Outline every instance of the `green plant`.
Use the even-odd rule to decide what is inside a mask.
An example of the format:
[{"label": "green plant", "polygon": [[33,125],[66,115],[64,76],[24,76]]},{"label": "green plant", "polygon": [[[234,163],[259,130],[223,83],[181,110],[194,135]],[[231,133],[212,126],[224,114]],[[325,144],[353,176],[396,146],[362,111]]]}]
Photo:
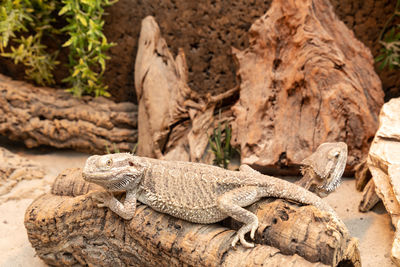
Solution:
[{"label": "green plant", "polygon": [[400,16],[400,0],[397,0],[395,10],[391,17],[387,20],[380,34],[379,38],[379,42],[382,46],[380,53],[375,59],[376,62],[381,62],[378,69],[382,69],[387,67],[391,70],[395,68],[400,68],[400,24],[393,25],[388,31],[387,29],[388,25],[398,16]]},{"label": "green plant", "polygon": [[[107,87],[103,84],[102,80],[108,58],[105,53],[114,43],[108,43],[102,31],[104,23],[102,19],[104,12],[104,7],[111,5],[117,1],[103,0],[3,0],[0,4],[0,51],[2,56],[12,58],[16,64],[21,63],[25,64],[27,77],[42,85],[55,83],[52,72],[57,63],[56,58],[58,51],[50,53],[42,41],[44,36],[52,38],[56,35],[66,34],[70,38],[62,45],[69,48],[69,60],[70,74],[63,81],[68,83],[70,87],[68,90],[76,96],[84,94],[90,94],[108,96]],[[67,23],[60,29],[55,27],[56,18]],[[6,47],[10,51],[5,51]]]},{"label": "green plant", "polygon": [[107,144],[106,146],[105,144],[106,154],[108,154],[120,153],[120,151],[118,147],[117,147],[115,143],[111,143],[113,144],[113,150],[115,151],[111,152],[110,150]]},{"label": "green plant", "polygon": [[[50,14],[56,9],[56,4],[52,1],[31,1],[5,0],[0,5],[0,50],[2,56],[12,58],[15,64],[21,63],[25,65],[25,73],[28,78],[33,80],[40,85],[53,84],[54,82],[52,71],[58,62],[56,60],[57,52],[51,53],[46,52],[46,46],[42,44],[42,38],[47,34],[53,34],[57,32],[51,25],[54,21]],[[5,52],[5,49],[11,40],[14,44],[10,46],[10,52]],[[18,33],[20,34],[19,38],[15,35]]]},{"label": "green plant", "polygon": [[[119,148],[117,148],[115,143],[113,143],[113,146],[114,152],[111,152],[107,144],[106,146],[105,144],[106,154],[120,153],[120,152]],[[138,143],[135,143],[132,149],[131,154],[133,154],[134,155],[136,151]]]},{"label": "green plant", "polygon": [[227,169],[228,166],[233,155],[236,151],[230,144],[232,131],[230,126],[226,122],[224,130],[220,129],[222,128],[220,123],[218,123],[218,127],[213,130],[213,134],[209,138],[209,143],[211,150],[215,157],[213,161],[214,165]]},{"label": "green plant", "polygon": [[75,96],[80,96],[84,93],[93,93],[97,96],[103,95],[110,96],[106,91],[107,87],[102,82],[102,77],[106,67],[106,59],[108,59],[105,53],[114,43],[108,43],[106,38],[102,31],[104,23],[102,19],[104,12],[104,7],[115,3],[115,1],[103,0],[62,0],[63,8],[59,11],[58,15],[65,15],[68,25],[61,29],[63,32],[67,32],[70,38],[62,45],[65,47],[70,47],[69,59],[71,75],[63,80],[70,83],[72,86],[68,91],[72,92]]}]

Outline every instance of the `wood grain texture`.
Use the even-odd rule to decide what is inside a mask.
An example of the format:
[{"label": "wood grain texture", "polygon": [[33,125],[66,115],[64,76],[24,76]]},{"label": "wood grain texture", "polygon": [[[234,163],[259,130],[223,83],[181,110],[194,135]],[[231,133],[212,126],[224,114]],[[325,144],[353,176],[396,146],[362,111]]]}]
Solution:
[{"label": "wood grain texture", "polygon": [[356,240],[350,237],[347,231],[334,224],[327,215],[310,206],[303,207],[283,201],[264,201],[251,206],[251,210],[256,213],[260,220],[260,226],[256,234],[256,248],[246,249],[241,246],[234,250],[230,245],[234,234],[234,229],[239,225],[234,222],[227,220],[220,224],[194,224],[159,213],[144,205],[139,204],[134,219],[127,221],[105,208],[97,208],[90,196],[99,188],[92,188],[82,180],[80,169],[71,169],[63,172],[56,180],[51,193],[42,196],[35,200],[26,211],[25,224],[29,239],[38,254],[47,264],[57,266],[87,265],[98,266],[252,266],[323,266],[347,263],[351,266],[360,266],[360,257]]},{"label": "wood grain texture", "polygon": [[116,103],[104,98],[97,98],[85,97],[78,99],[65,92],[48,88],[35,87],[25,82],[14,81],[0,74],[0,134],[4,135],[13,140],[22,140],[28,148],[47,145],[59,148],[71,148],[82,152],[105,153],[107,147],[111,150],[115,148],[121,151],[131,151],[137,141],[137,106],[131,103]]},{"label": "wood grain texture", "polygon": [[174,58],[153,16],[149,16],[143,19],[135,65],[135,85],[139,108],[138,115],[138,122],[139,140],[137,154],[142,156],[172,160],[191,161],[201,161],[213,130],[219,122],[232,121],[232,111],[224,109],[220,117],[214,110],[225,100],[229,100],[238,90],[238,86],[213,97],[209,94],[200,95],[191,89],[187,84],[188,76],[188,67],[183,49],[179,49],[177,56]]},{"label": "wood grain texture", "polygon": [[374,180],[370,179],[365,187],[364,187],[362,200],[360,201],[359,206],[359,211],[361,212],[365,212],[369,211],[381,200],[377,194],[376,192]]},{"label": "wood grain texture", "polygon": [[298,164],[320,144],[324,142],[343,141],[349,145],[348,172],[367,155],[369,146],[378,126],[378,115],[384,96],[379,78],[374,71],[372,54],[335,15],[332,7],[328,0],[275,0],[266,14],[254,22],[249,31],[250,47],[242,51],[233,48],[233,53],[239,64],[238,74],[241,80],[239,101],[233,108],[235,119],[233,126],[233,139],[236,145],[240,146],[242,162],[262,171],[267,171],[271,168],[282,172],[289,166]]},{"label": "wood grain texture", "polygon": [[363,160],[355,166],[354,171],[355,169],[354,177],[355,175],[355,179],[356,189],[359,191],[363,191],[366,186],[371,179],[372,177],[371,172],[370,172],[368,167],[367,160]]}]

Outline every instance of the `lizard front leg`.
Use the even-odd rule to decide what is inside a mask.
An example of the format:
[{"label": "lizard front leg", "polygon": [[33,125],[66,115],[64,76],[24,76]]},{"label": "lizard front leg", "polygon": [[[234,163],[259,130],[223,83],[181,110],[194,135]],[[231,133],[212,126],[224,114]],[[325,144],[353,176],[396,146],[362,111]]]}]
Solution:
[{"label": "lizard front leg", "polygon": [[107,207],[111,209],[111,210],[121,217],[126,220],[128,220],[132,219],[135,213],[136,207],[136,191],[127,191],[126,193],[126,197],[124,203],[122,203],[118,200],[111,194],[107,192],[101,192],[103,193],[93,195],[92,197],[97,203],[98,201],[97,206],[100,207]]},{"label": "lizard front leg", "polygon": [[258,220],[257,216],[253,213],[243,208],[252,204],[260,199],[259,192],[259,188],[255,186],[247,186],[234,189],[225,193],[219,197],[217,203],[222,212],[240,222],[245,223],[238,231],[232,242],[232,246],[235,246],[239,239],[244,247],[254,247],[254,244],[246,241],[244,237],[246,233],[250,232],[251,239],[254,239],[255,232],[258,227]]}]

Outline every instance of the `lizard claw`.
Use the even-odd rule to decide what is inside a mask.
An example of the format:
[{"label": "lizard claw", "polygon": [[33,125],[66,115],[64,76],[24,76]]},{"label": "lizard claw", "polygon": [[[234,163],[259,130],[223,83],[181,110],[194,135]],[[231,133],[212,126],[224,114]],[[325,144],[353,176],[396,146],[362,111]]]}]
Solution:
[{"label": "lizard claw", "polygon": [[255,233],[258,228],[258,221],[254,222],[251,226],[250,238],[251,238],[253,241],[255,237]]},{"label": "lizard claw", "polygon": [[244,247],[249,248],[253,248],[254,246],[254,244],[246,241],[244,237],[244,233],[240,233],[236,234],[232,242],[232,247],[236,248],[235,247],[236,245],[239,240],[240,240],[240,242]]},{"label": "lizard claw", "polygon": [[245,234],[249,232],[250,232],[250,238],[253,239],[254,239],[256,230],[257,230],[258,226],[258,221],[257,217],[254,221],[246,225],[239,229],[237,233],[232,242],[232,246],[235,247],[236,243],[240,240],[240,242],[243,246],[247,248],[251,248],[254,247],[254,244],[246,241],[245,238]]}]

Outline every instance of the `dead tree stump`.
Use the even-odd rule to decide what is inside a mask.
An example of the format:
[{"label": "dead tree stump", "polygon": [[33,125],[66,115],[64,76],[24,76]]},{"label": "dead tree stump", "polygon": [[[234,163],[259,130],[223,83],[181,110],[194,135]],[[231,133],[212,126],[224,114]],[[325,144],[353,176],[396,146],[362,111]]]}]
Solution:
[{"label": "dead tree stump", "polygon": [[239,64],[238,74],[241,80],[239,102],[233,107],[234,117],[232,137],[236,145],[240,146],[242,162],[262,171],[290,171],[288,167],[297,165],[323,142],[344,141],[349,146],[348,171],[367,155],[369,145],[378,127],[378,116],[384,95],[379,78],[375,72],[371,53],[335,15],[332,7],[328,0],[274,0],[268,12],[253,23],[249,31],[250,46],[242,52],[234,48],[233,53]]},{"label": "dead tree stump", "polygon": [[137,106],[131,103],[115,103],[108,99],[85,97],[78,99],[61,90],[35,87],[27,83],[13,80],[0,74],[0,134],[4,135],[13,140],[22,140],[28,148],[43,145],[47,145],[59,148],[71,148],[82,152],[105,153],[107,147],[111,150],[115,148],[121,151],[131,151],[137,141]]},{"label": "dead tree stump", "polygon": [[174,58],[161,34],[159,27],[153,17],[149,16],[143,19],[135,67],[135,86],[139,104],[138,119],[139,141],[137,155],[171,160],[192,161],[201,161],[206,151],[210,136],[217,123],[232,120],[232,112],[226,108],[221,112],[222,116],[215,112],[216,107],[220,107],[222,102],[238,92],[238,88],[233,88],[224,93],[214,96],[209,95],[201,96],[191,89],[187,83],[188,69],[183,49],[179,50],[178,55]]},{"label": "dead tree stump", "polygon": [[[334,223],[328,215],[310,206],[300,207],[282,200],[276,201],[266,200],[249,207],[260,219],[260,225],[256,234],[256,248],[246,249],[240,246],[235,250],[230,245],[235,231],[228,228],[234,228],[239,225],[227,219],[223,224],[213,224],[205,225],[192,223],[159,213],[144,205],[139,204],[134,219],[127,221],[105,208],[97,208],[90,196],[101,187],[83,182],[80,169],[65,170],[56,180],[51,193],[43,195],[34,201],[26,211],[25,224],[29,239],[40,258],[50,265],[59,266],[87,265],[98,266],[236,266],[335,266],[340,263],[346,263],[350,266],[361,266],[357,241],[349,236],[347,231]],[[272,247],[264,244],[270,244],[279,248]]]}]

